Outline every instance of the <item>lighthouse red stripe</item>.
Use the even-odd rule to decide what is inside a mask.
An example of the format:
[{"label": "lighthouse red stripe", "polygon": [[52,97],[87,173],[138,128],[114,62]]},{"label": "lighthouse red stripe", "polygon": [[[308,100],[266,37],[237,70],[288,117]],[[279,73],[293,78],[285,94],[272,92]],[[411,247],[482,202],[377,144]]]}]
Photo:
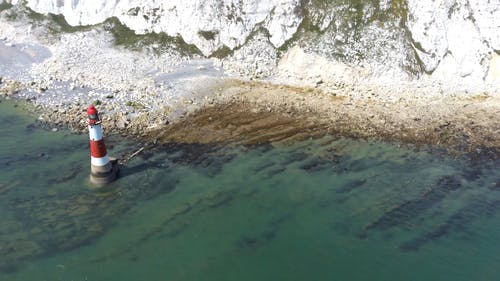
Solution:
[{"label": "lighthouse red stripe", "polygon": [[104,139],[102,139],[98,141],[90,141],[91,156],[97,158],[105,157],[107,154],[107,152],[106,147],[104,143]]}]

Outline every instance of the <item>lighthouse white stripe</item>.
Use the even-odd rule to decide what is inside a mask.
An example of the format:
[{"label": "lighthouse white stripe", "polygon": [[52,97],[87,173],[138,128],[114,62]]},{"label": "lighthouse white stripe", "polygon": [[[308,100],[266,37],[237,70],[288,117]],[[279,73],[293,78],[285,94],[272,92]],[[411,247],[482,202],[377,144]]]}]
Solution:
[{"label": "lighthouse white stripe", "polygon": [[97,125],[93,126],[89,126],[89,134],[90,140],[98,141],[102,139],[103,137],[103,131],[101,126],[100,125]]},{"label": "lighthouse white stripe", "polygon": [[91,164],[95,166],[104,166],[110,162],[109,158],[106,154],[106,156],[100,158],[92,157],[91,155]]}]

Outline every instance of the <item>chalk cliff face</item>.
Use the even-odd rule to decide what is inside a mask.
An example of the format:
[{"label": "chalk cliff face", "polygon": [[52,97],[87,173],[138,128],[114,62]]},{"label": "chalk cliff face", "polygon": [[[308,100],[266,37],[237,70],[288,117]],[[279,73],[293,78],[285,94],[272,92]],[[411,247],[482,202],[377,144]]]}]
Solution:
[{"label": "chalk cliff face", "polygon": [[181,36],[187,43],[196,45],[205,55],[209,55],[219,48],[226,46],[233,49],[244,44],[251,33],[259,27],[269,30],[270,40],[276,47],[280,46],[295,33],[301,21],[300,16],[295,8],[301,5],[299,0],[257,0],[253,1],[231,0],[197,0],[193,1],[177,0],[164,1],[116,0],[112,1],[98,0],[27,0],[28,6],[37,12],[46,13],[62,14],[70,25],[90,25],[100,23],[111,17],[116,17],[127,26],[138,33],[163,32],[171,36]]},{"label": "chalk cliff face", "polygon": [[[249,44],[254,44],[253,38],[265,38],[267,51],[270,45],[281,52],[289,50],[292,45],[297,45],[307,51],[331,60],[367,68],[375,74],[390,73],[396,75],[401,72],[410,77],[430,76],[441,81],[456,79],[466,82],[498,82],[500,45],[500,2],[487,0],[373,0],[369,1],[349,0],[196,0],[189,1],[175,0],[166,1],[154,0],[26,0],[27,5],[36,12],[62,14],[70,25],[90,25],[100,23],[111,17],[116,17],[124,24],[137,33],[163,32],[171,36],[180,36],[185,42],[195,45],[206,57],[223,48],[238,50]],[[14,4],[22,0],[5,0]],[[260,55],[257,48],[255,55]]]},{"label": "chalk cliff face", "polygon": [[424,69],[443,79],[451,79],[455,77],[478,79],[486,79],[491,64],[491,60],[500,49],[500,2],[492,1],[445,0],[439,1],[423,0],[425,1],[409,1],[409,16],[408,27],[411,34],[416,52],[423,63]]}]

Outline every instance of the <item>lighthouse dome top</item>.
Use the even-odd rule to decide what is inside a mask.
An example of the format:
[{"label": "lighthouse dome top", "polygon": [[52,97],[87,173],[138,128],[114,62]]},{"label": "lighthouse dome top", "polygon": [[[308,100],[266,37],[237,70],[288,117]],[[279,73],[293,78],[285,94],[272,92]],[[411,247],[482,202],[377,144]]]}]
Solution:
[{"label": "lighthouse dome top", "polygon": [[87,111],[88,115],[97,115],[97,113],[98,113],[96,108],[95,108],[93,104],[92,104],[88,107]]}]

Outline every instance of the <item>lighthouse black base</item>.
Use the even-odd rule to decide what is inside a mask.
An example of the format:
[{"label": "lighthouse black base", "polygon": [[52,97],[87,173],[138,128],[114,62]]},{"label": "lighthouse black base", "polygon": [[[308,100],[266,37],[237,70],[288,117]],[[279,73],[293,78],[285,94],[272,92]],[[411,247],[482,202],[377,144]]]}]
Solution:
[{"label": "lighthouse black base", "polygon": [[118,160],[110,157],[110,161],[104,166],[99,166],[91,165],[91,170],[90,179],[91,183],[98,187],[102,187],[116,180],[117,176],[118,176],[119,170]]}]

